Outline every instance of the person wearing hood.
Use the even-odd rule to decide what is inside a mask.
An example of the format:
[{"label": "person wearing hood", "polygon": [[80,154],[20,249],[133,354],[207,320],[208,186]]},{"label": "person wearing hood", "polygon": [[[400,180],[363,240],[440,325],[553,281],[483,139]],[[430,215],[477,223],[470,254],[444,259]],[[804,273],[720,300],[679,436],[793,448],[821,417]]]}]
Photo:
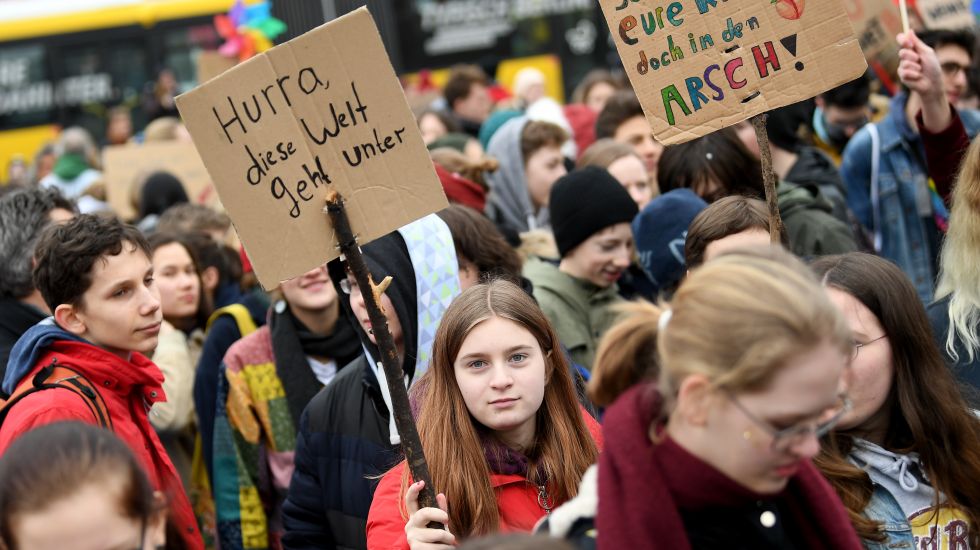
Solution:
[{"label": "person wearing hood", "polygon": [[572,172],[558,180],[552,189],[550,199],[552,210],[554,235],[561,257],[558,265],[536,257],[525,264],[524,275],[534,284],[534,296],[558,333],[561,342],[567,347],[573,362],[591,368],[598,341],[614,321],[615,314],[610,307],[622,301],[616,283],[632,262],[634,247],[630,224],[638,212],[637,206],[624,187],[606,170],[596,167],[587,167]]},{"label": "person wearing hood", "polygon": [[927,314],[910,279],[890,260],[866,254],[854,253],[817,259],[811,266],[822,280],[827,293],[849,323],[853,340],[849,385],[853,408],[838,424],[838,429],[821,442],[822,451],[814,461],[838,492],[867,550],[902,548],[980,548],[980,423],[964,401],[953,374],[944,362],[932,337]]},{"label": "person wearing hood", "polygon": [[567,172],[561,147],[568,139],[568,134],[558,125],[541,121],[531,121],[524,116],[507,121],[489,141],[488,154],[500,162],[499,169],[486,175],[490,190],[486,213],[512,243],[520,233],[551,227],[548,205],[550,190],[555,181]]},{"label": "person wearing hood", "polygon": [[[765,194],[760,164],[739,138],[733,128],[726,128],[687,143],[668,147],[661,156],[658,180],[661,192],[679,188],[690,188],[710,204],[720,198],[732,195],[741,195],[765,200]],[[831,204],[824,198],[816,184],[801,184],[781,180],[777,186],[778,207],[788,236],[789,248],[794,254],[802,257],[851,252],[857,249],[852,233],[846,224],[833,217]]]},{"label": "person wearing hood", "polygon": [[282,532],[281,509],[292,473],[297,429],[303,410],[320,388],[330,384],[341,368],[363,353],[357,337],[347,318],[340,315],[338,294],[329,277],[325,266],[321,266],[280,285],[281,299],[270,309],[268,324],[231,345],[223,361],[215,419],[213,483],[221,549],[280,548]]},{"label": "person wearing hood", "polygon": [[[32,271],[35,245],[44,227],[51,223],[71,219],[75,214],[75,205],[56,190],[31,188],[13,191],[0,197],[0,379],[3,375],[12,347],[25,332],[50,314],[48,307],[32,279]],[[0,389],[0,399],[7,396]]]},{"label": "person wearing hood", "polygon": [[[157,346],[163,317],[159,294],[154,282],[148,243],[139,231],[112,218],[82,215],[67,222],[47,228],[36,246],[34,280],[53,316],[29,329],[13,348],[2,385],[11,398],[6,405],[0,429],[0,455],[19,437],[34,428],[60,421],[79,421],[109,428],[134,451],[156,491],[164,493],[169,505],[169,521],[187,549],[203,549],[203,541],[179,475],[149,421],[148,412],[155,403],[166,400],[161,370],[145,356]],[[41,384],[49,384],[48,389],[37,389]]]},{"label": "person wearing hood", "polygon": [[[360,338],[364,353],[342,368],[331,384],[314,396],[300,418],[294,461],[295,468],[282,512],[284,530],[283,547],[287,549],[366,549],[366,522],[378,478],[401,460],[398,435],[391,410],[387,384],[361,290],[342,262],[334,261],[327,266],[334,285],[341,290],[341,306]],[[375,282],[391,276],[392,282],[380,299],[408,384],[420,379],[428,367],[436,329],[446,308],[460,291],[459,268],[451,234],[445,223],[433,214],[362,246],[364,258]]]},{"label": "person wearing hood", "polygon": [[90,134],[84,129],[80,127],[70,127],[63,131],[56,146],[58,156],[51,173],[40,180],[38,185],[44,188],[56,188],[66,197],[73,200],[78,200],[88,189],[92,185],[102,179],[102,174],[94,167],[97,162],[98,154],[96,146]]}]

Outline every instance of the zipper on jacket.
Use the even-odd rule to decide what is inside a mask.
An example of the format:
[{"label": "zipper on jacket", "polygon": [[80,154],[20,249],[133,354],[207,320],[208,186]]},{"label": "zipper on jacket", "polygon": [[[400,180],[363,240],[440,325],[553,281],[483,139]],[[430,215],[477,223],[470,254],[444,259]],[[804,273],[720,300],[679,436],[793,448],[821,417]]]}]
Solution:
[{"label": "zipper on jacket", "polygon": [[548,495],[547,490],[545,485],[538,485],[538,495],[537,497],[539,506],[544,510],[547,515],[550,515],[552,508],[550,500]]}]

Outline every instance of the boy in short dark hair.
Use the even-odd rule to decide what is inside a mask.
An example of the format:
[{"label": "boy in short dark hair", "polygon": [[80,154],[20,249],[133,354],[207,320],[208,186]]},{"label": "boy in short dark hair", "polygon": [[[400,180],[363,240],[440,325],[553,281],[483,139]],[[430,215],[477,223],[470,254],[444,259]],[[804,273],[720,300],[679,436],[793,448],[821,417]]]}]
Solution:
[{"label": "boy in short dark hair", "polygon": [[[688,271],[695,268],[726,250],[746,246],[765,245],[770,243],[770,224],[769,213],[766,205],[762,200],[736,195],[717,200],[699,213],[692,221],[688,228],[684,251],[685,261]],[[786,245],[786,231],[782,235],[783,244]]]},{"label": "boy in short dark hair", "polygon": [[19,436],[36,427],[60,421],[80,421],[108,428],[128,444],[140,460],[156,490],[165,494],[170,508],[169,523],[186,548],[203,548],[203,542],[179,477],[147,418],[151,405],[164,399],[161,370],[145,356],[156,347],[162,318],[159,293],[153,282],[153,271],[147,241],[137,229],[112,218],[86,214],[60,225],[48,226],[35,249],[34,283],[53,315],[28,330],[13,347],[2,388],[11,395],[0,419],[0,455]]}]

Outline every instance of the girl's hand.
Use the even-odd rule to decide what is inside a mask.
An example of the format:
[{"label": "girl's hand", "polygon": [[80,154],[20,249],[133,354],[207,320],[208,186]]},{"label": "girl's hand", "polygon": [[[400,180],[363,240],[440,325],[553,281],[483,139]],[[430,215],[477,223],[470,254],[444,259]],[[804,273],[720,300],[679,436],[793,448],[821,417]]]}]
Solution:
[{"label": "girl's hand", "polygon": [[[448,530],[449,517],[447,511],[448,507],[445,495],[440,493],[436,498],[439,508],[419,508],[418,497],[425,484],[422,480],[411,485],[406,493],[405,502],[409,517],[405,527],[407,541],[412,550],[444,550],[453,548],[455,544],[455,538]],[[426,526],[431,522],[442,523],[448,527],[445,529],[431,529]]]}]

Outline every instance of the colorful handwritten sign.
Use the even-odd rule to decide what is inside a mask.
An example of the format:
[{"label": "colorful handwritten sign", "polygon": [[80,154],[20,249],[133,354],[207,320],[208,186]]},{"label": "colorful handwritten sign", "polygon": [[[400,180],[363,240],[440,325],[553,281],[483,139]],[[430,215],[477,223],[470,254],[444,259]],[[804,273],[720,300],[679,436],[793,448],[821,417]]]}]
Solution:
[{"label": "colorful handwritten sign", "polygon": [[616,45],[656,138],[664,144],[681,143],[739,122],[764,111],[801,101],[862,75],[867,65],[840,0],[599,0]]},{"label": "colorful handwritten sign", "polygon": [[353,229],[361,245],[448,205],[434,168],[372,18],[364,7],[231,68],[211,81],[177,98],[177,105],[264,287],[269,288],[339,256],[335,234],[323,209],[327,193],[335,188],[344,198]]}]

